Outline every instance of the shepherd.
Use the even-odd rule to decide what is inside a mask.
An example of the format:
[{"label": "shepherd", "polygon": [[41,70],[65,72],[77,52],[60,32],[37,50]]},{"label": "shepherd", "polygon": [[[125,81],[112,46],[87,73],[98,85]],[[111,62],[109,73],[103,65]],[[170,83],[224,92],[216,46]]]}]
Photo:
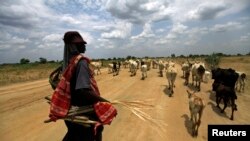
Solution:
[{"label": "shepherd", "polygon": [[66,126],[68,130],[66,134],[63,139],[63,141],[102,141],[102,134],[104,127],[103,125],[111,123],[113,119],[117,114],[116,110],[109,101],[101,97],[99,89],[94,77],[94,73],[90,66],[90,59],[84,55],[86,48],[87,43],[77,31],[69,31],[64,34],[64,45],[63,72],[62,77],[57,85],[55,90],[52,96],[50,108],[50,115],[49,113],[50,120],[55,121],[61,118],[62,119],[66,117],[69,111],[70,107],[93,106],[94,111],[89,113],[84,113],[84,116],[86,116],[90,119],[97,122],[97,124],[93,124],[89,126],[84,126],[78,123],[70,121],[65,121]]}]

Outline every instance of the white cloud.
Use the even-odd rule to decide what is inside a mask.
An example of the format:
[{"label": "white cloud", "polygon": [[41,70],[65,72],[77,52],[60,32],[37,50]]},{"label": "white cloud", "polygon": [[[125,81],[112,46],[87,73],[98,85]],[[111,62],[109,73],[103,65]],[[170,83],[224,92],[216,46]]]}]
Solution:
[{"label": "white cloud", "polygon": [[101,36],[103,38],[121,38],[121,39],[125,38],[129,36],[131,32],[132,24],[127,22],[123,22],[119,21],[121,22],[116,22],[113,28],[115,28],[109,32],[102,33]]},{"label": "white cloud", "polygon": [[229,22],[225,24],[217,24],[213,26],[210,30],[216,32],[225,32],[230,30],[234,30],[237,29],[242,28],[242,24],[238,22]]},{"label": "white cloud", "polygon": [[244,35],[240,37],[240,41],[247,42],[247,41],[250,42],[250,33],[246,34],[248,35]]},{"label": "white cloud", "polygon": [[63,15],[61,18],[62,21],[64,22],[68,22],[70,24],[79,24],[82,22],[76,19],[72,17],[74,16],[68,15]]},{"label": "white cloud", "polygon": [[42,40],[45,42],[58,42],[62,40],[62,38],[63,40],[62,35],[58,34],[52,34],[45,36]]},{"label": "white cloud", "polygon": [[139,35],[133,36],[132,35],[131,39],[140,39],[154,37],[155,36],[151,28],[151,24],[150,23],[146,23],[143,28],[142,34],[141,32]]}]

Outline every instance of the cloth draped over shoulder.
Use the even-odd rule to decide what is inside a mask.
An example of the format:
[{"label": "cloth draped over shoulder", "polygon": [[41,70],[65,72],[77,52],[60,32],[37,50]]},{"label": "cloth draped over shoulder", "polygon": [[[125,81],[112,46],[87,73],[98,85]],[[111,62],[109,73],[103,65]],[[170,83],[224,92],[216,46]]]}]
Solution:
[{"label": "cloth draped over shoulder", "polygon": [[[71,94],[70,81],[76,69],[76,67],[80,59],[82,59],[86,60],[89,65],[90,63],[90,59],[80,54],[75,56],[70,60],[69,64],[63,73],[59,83],[58,84],[54,92],[53,93],[50,106],[50,111],[49,116],[52,121],[55,121],[61,118],[62,118],[66,117],[71,105],[70,100],[71,102]],[[116,110],[112,105],[111,103],[105,102],[98,102],[93,105],[93,106],[96,113],[102,125],[103,124],[109,124],[111,123],[113,118],[117,115],[117,111]],[[93,76],[93,72],[90,68],[91,74],[91,84],[91,88],[94,93],[95,94],[99,96],[100,96],[100,94],[96,81]]]}]

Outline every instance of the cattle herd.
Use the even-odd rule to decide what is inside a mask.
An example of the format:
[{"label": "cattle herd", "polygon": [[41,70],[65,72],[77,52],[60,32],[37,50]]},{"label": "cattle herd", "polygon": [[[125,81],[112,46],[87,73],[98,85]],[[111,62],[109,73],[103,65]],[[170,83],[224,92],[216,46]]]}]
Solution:
[{"label": "cattle herd", "polygon": [[[193,93],[187,91],[189,99],[189,107],[191,115],[191,120],[193,123],[192,132],[193,136],[198,136],[198,129],[200,125],[202,113],[205,106],[204,101],[199,97],[194,94],[201,90],[201,82],[206,83],[210,77],[213,80],[212,89],[215,92],[217,108],[221,109],[221,113],[224,112],[228,105],[230,105],[232,110],[230,119],[233,120],[234,118],[234,113],[237,109],[237,106],[235,102],[237,98],[236,91],[244,92],[246,73],[237,71],[233,69],[229,68],[210,68],[210,70],[205,67],[205,63],[201,61],[196,61],[190,62],[188,60],[180,64],[183,72],[182,76],[185,80],[184,85],[192,85],[195,89]],[[171,97],[174,93],[175,82],[177,74],[176,64],[173,60],[159,59],[153,59],[155,60],[147,59],[137,59],[133,60],[131,59],[122,62],[118,61],[115,61],[107,65],[108,73],[113,73],[113,76],[119,75],[120,67],[128,68],[131,77],[136,76],[137,70],[141,70],[141,79],[144,80],[147,78],[147,73],[151,68],[151,63],[153,69],[159,69],[159,76],[163,78],[164,70],[168,82],[169,96]],[[102,62],[93,62],[92,65],[94,69],[96,75],[101,74],[100,69],[102,66]],[[223,108],[220,107],[221,100],[223,100]],[[191,82],[188,80],[191,79]]]}]

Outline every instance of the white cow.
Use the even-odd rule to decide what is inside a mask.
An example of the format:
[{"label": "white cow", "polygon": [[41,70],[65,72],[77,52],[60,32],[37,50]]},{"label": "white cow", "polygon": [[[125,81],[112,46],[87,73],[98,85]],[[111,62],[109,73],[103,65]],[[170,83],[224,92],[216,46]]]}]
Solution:
[{"label": "white cow", "polygon": [[141,65],[142,79],[143,81],[147,76],[147,66],[148,65],[144,64],[142,65]]},{"label": "white cow", "polygon": [[235,87],[236,85],[235,90],[237,90],[240,92],[243,91],[244,92],[245,85],[246,73],[238,71],[235,72],[239,74],[239,76],[236,82]]},{"label": "white cow", "polygon": [[192,74],[192,84],[193,86],[195,81],[195,85],[198,89],[198,91],[200,91],[200,87],[203,77],[203,76],[205,72],[205,64],[201,62],[195,62],[192,66],[191,70]]},{"label": "white cow", "polygon": [[159,59],[158,63],[160,76],[163,77],[163,72],[165,68],[165,64],[164,61],[160,60]]},{"label": "white cow", "polygon": [[207,70],[206,70],[204,74],[203,82],[204,81],[206,84],[209,80],[210,78],[211,80],[211,72]]},{"label": "white cow", "polygon": [[181,68],[183,72],[183,78],[187,78],[186,77],[185,75],[187,71],[190,71],[191,64],[188,62],[184,62],[183,64],[182,62]]},{"label": "white cow", "polygon": [[138,66],[137,62],[133,60],[129,60],[129,64],[131,75],[129,76],[135,76],[137,71],[137,66]]},{"label": "white cow", "polygon": [[168,88],[170,91],[170,95],[168,96],[172,96],[173,92],[174,94],[173,88],[175,87],[175,83],[174,85],[176,79],[177,73],[177,69],[175,67],[174,63],[170,63],[168,66],[168,68],[166,70],[166,75],[168,82],[169,86],[168,84]]},{"label": "white cow", "polygon": [[113,73],[113,63],[109,63],[108,66],[108,73]]},{"label": "white cow", "polygon": [[96,62],[92,62],[90,63],[92,68],[93,68],[94,72],[94,74],[99,75],[97,74],[101,74],[101,72],[102,62],[100,61]]}]

